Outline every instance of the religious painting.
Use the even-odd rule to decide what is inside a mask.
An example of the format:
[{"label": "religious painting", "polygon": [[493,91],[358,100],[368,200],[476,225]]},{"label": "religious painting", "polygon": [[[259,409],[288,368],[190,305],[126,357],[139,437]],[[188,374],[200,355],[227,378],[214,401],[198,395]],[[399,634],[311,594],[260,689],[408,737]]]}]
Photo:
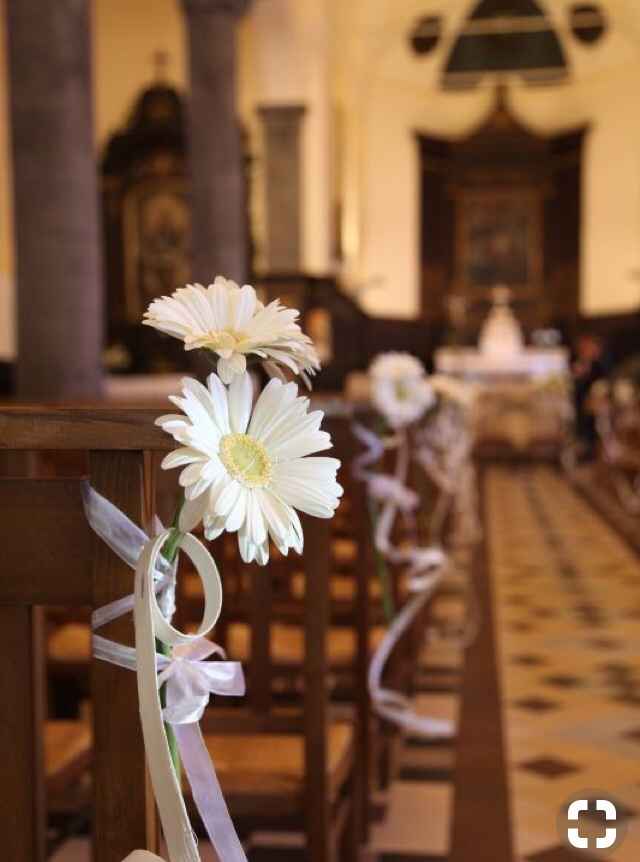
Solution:
[{"label": "religious painting", "polygon": [[130,187],[123,202],[123,246],[125,251],[124,272],[126,311],[128,320],[138,320],[150,302],[155,298],[170,294],[190,280],[190,217],[184,178],[159,177],[146,179]]},{"label": "religious painting", "polygon": [[460,308],[448,308],[449,296],[464,304],[464,323],[457,318],[455,338],[462,343],[475,343],[485,316],[491,288],[501,284],[510,288],[520,321],[527,333],[539,328],[563,326],[570,329],[579,315],[581,189],[582,157],[585,128],[574,129],[552,137],[544,137],[526,127],[519,118],[512,114],[505,86],[497,86],[493,106],[485,120],[467,136],[453,139],[418,135],[421,174],[420,185],[422,208],[420,239],[423,319],[436,327],[459,314]]},{"label": "religious painting", "polygon": [[481,196],[464,196],[461,224],[461,269],[463,281],[470,287],[489,288],[497,284],[504,284],[514,287],[531,285],[536,279],[534,256],[538,231],[537,214],[530,198],[489,193]]}]

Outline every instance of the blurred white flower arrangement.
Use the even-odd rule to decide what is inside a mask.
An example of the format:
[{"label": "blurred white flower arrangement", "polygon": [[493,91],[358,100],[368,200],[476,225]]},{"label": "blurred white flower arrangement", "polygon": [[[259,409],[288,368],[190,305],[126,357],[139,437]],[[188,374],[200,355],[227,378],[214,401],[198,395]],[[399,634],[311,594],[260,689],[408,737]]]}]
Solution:
[{"label": "blurred white flower arrangement", "polygon": [[369,375],[371,383],[371,397],[374,405],[393,429],[399,429],[419,420],[436,402],[436,395],[424,368],[420,360],[408,353],[400,352],[389,352],[378,355],[369,366]]}]

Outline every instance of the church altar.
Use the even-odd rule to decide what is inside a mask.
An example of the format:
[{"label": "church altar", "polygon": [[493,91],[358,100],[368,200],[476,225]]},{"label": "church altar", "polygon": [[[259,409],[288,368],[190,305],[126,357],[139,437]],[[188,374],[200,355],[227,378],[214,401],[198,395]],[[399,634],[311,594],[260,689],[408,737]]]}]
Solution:
[{"label": "church altar", "polygon": [[482,329],[477,348],[459,347],[444,347],[435,352],[434,361],[436,373],[462,378],[476,385],[475,434],[479,449],[490,454],[502,454],[509,451],[521,454],[556,454],[563,443],[571,413],[568,349],[561,347],[526,347],[520,326],[509,305],[510,290],[498,286],[493,291],[493,304]]},{"label": "church altar", "polygon": [[475,348],[465,348],[447,347],[436,350],[434,358],[435,369],[439,373],[452,375],[489,385],[493,385],[511,380],[533,381],[553,377],[565,377],[568,372],[568,351],[564,348],[525,348],[509,357],[492,355]]}]

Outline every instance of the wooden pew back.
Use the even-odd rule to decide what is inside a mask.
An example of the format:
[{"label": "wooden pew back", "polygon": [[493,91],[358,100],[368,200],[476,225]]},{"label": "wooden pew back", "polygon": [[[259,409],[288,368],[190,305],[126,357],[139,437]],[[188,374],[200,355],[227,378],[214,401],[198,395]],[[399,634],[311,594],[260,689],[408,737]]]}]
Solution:
[{"label": "wooden pew back", "polygon": [[[88,454],[88,475],[84,478],[53,478],[22,475],[0,479],[0,537],[5,561],[0,570],[0,626],[3,633],[3,648],[0,654],[0,672],[11,695],[0,703],[0,749],[4,760],[5,792],[9,798],[0,800],[0,820],[6,858],[30,862],[43,862],[45,855],[45,802],[42,749],[44,714],[42,620],[39,606],[56,605],[99,607],[132,591],[132,572],[94,535],[85,519],[82,500],[84,482],[88,481],[137,523],[148,524],[153,513],[153,461],[156,453],[173,448],[173,441],[153,424],[156,410],[123,410],[100,407],[88,408],[7,407],[0,410],[0,447],[4,453],[82,451]],[[139,724],[135,675],[102,662],[91,662],[94,734],[94,820],[93,859],[97,862],[119,862],[136,848],[158,849],[155,807],[147,778],[142,737]],[[127,644],[133,644],[133,624],[129,615],[111,624],[105,634]]]}]

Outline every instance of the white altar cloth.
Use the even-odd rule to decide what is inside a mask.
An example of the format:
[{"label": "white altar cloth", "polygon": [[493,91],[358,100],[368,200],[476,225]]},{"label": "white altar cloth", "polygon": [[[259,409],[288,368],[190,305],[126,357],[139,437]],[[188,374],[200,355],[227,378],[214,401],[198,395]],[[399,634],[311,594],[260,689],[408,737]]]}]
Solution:
[{"label": "white altar cloth", "polygon": [[472,348],[445,347],[436,350],[434,358],[435,369],[439,373],[452,375],[480,381],[489,381],[493,379],[517,378],[534,379],[553,377],[563,377],[568,374],[569,366],[568,351],[564,348],[525,348],[521,351],[507,356],[498,356]]},{"label": "white altar cloth", "polygon": [[479,449],[495,455],[514,450],[520,454],[541,452],[556,453],[564,446],[571,410],[569,391],[569,354],[565,348],[526,348],[508,355],[498,355],[471,348],[442,348],[436,352],[434,359],[437,372],[472,381],[476,384],[478,394],[474,414],[474,432]]}]

